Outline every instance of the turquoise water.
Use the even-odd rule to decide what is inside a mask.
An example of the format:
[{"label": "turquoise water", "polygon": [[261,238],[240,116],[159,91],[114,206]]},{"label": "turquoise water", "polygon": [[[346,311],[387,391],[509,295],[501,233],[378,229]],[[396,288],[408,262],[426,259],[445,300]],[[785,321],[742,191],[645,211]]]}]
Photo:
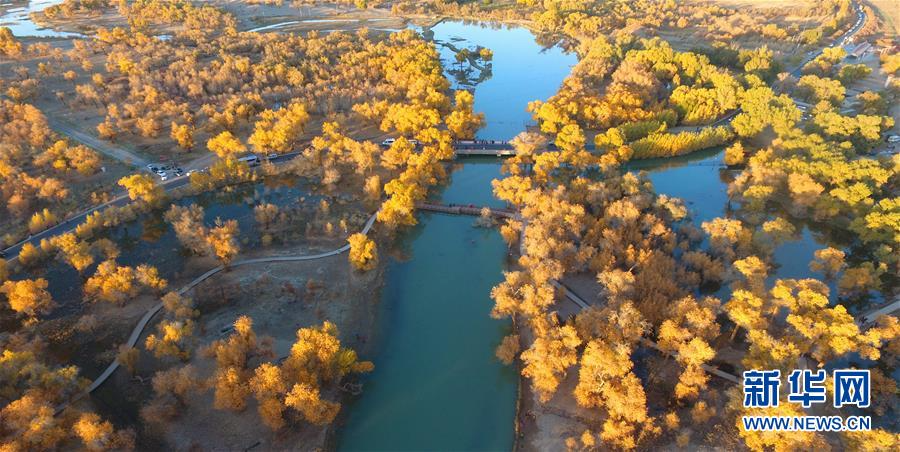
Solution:
[{"label": "turquoise water", "polygon": [[[491,288],[500,281],[507,248],[496,229],[473,227],[473,217],[425,214],[419,216],[420,224],[406,234],[398,245],[408,259],[390,258],[380,304],[378,353],[372,356],[376,369],[364,379],[364,393],[346,408],[347,419],[339,434],[337,450],[508,450],[512,449],[517,378],[515,368],[501,365],[494,356],[494,348],[511,329],[509,322],[494,320],[489,315],[493,303],[489,296]],[[452,174],[452,181],[441,200],[445,202],[461,201],[460,195],[467,191],[476,197],[490,192],[490,181],[499,175],[499,164],[467,163]]]},{"label": "turquoise water", "polygon": [[[561,82],[577,62],[577,56],[573,53],[564,53],[560,47],[545,48],[537,42],[529,30],[517,27],[483,25],[446,20],[431,28],[433,38],[438,44],[444,66],[451,71],[455,66],[454,51],[441,44],[450,44],[457,48],[473,49],[477,46],[488,47],[493,53],[490,71],[490,77],[474,86],[475,98],[474,111],[485,113],[486,125],[477,134],[477,138],[502,140],[511,138],[525,130],[526,126],[534,124],[526,108],[529,102],[536,100],[544,100],[556,93]],[[465,84],[456,82],[453,88],[471,88]],[[453,75],[448,75],[449,80],[454,80]]]},{"label": "turquoise water", "polygon": [[[657,192],[680,198],[684,201],[690,212],[694,222],[698,227],[704,222],[717,217],[729,217],[727,192],[728,178],[736,174],[722,167],[723,155],[720,147],[676,158],[643,160],[629,163],[629,169],[646,171]],[[811,229],[811,224],[795,223],[796,233],[791,239],[775,248],[773,261],[775,265],[767,280],[770,285],[777,279],[792,278],[798,279],[809,278],[821,279],[822,275],[809,271],[809,262],[813,260],[815,251],[829,246],[846,249],[849,245],[836,236],[835,231],[820,231]],[[831,302],[837,302],[838,296],[835,281],[828,282]],[[852,312],[865,311],[870,305],[864,302],[846,306]],[[716,293],[725,300],[730,296],[726,287]]]},{"label": "turquoise water", "polygon": [[[404,233],[397,247],[402,258],[392,257],[388,263],[380,307],[375,371],[364,378],[364,393],[345,408],[346,422],[338,427],[337,450],[510,450],[513,446],[517,379],[516,369],[502,365],[494,356],[494,349],[511,329],[510,322],[491,319],[490,289],[500,281],[508,249],[496,229],[473,227],[474,218],[420,213],[418,227]],[[454,52],[445,44],[473,49],[478,45],[490,48],[495,53],[489,72],[481,72],[475,91],[475,110],[486,114],[486,125],[476,136],[487,139],[508,139],[523,131],[532,120],[526,109],[528,102],[552,96],[577,59],[557,48],[543,49],[527,29],[488,27],[444,20],[429,31],[438,44],[447,75],[453,80]],[[504,206],[492,196],[491,180],[500,177],[500,163],[495,159],[465,159],[465,165],[455,163],[449,184],[435,198],[444,203]],[[455,87],[473,88],[458,81]]]},{"label": "turquoise water", "polygon": [[[490,319],[490,291],[501,279],[508,250],[496,229],[473,228],[473,218],[420,213],[418,226],[403,234],[392,252],[382,249],[382,257],[388,261],[380,303],[374,355],[364,357],[375,362],[375,370],[364,378],[364,393],[344,407],[344,424],[337,427],[336,446],[339,450],[511,450],[513,443],[517,375],[515,369],[501,365],[494,356],[494,348],[511,328],[509,322]],[[550,98],[577,59],[557,48],[544,49],[525,28],[492,28],[458,22],[443,22],[432,28],[435,40],[459,47],[487,46],[495,53],[488,77],[475,84],[476,110],[486,113],[487,124],[477,135],[484,139],[509,139],[533,122],[525,109],[529,101]],[[648,171],[657,191],[684,199],[698,224],[727,213],[726,174],[720,169],[721,150],[710,150],[675,159],[635,162],[629,167]],[[149,219],[113,230],[109,235],[123,247],[122,264],[146,262],[159,266],[166,277],[182,269],[183,257],[170,227],[157,219]],[[499,163],[492,159],[465,159],[466,165],[456,164],[449,183],[435,198],[446,203],[503,206],[492,194],[490,181],[499,176]],[[225,200],[213,197],[191,200],[206,205],[208,223],[216,216],[239,219],[245,239],[253,241],[252,205],[262,197],[281,206],[293,203],[299,194],[292,186],[269,189],[256,186],[251,193],[236,194]],[[802,227],[797,239],[776,249],[777,277],[809,277],[807,265],[815,250],[826,246],[822,235]],[[79,296],[78,274],[62,264],[52,264],[49,270],[54,298],[77,300]],[[442,59],[448,68],[453,64],[453,51],[441,46]]]}]

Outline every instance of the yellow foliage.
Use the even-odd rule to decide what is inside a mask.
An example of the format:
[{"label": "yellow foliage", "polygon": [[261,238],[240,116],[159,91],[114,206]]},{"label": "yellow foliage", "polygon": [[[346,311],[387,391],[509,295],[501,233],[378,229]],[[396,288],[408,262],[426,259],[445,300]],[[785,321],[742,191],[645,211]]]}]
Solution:
[{"label": "yellow foliage", "polygon": [[123,177],[117,183],[128,191],[130,199],[135,200],[142,200],[148,204],[155,205],[161,202],[165,196],[165,190],[155,182],[157,181],[149,175],[143,174],[134,174],[134,175]]},{"label": "yellow foliage", "polygon": [[326,425],[332,422],[340,409],[340,404],[321,399],[318,389],[306,384],[299,383],[294,385],[290,392],[286,395],[285,404],[299,411],[307,421],[316,425]]},{"label": "yellow foliage", "polygon": [[229,131],[225,131],[207,141],[207,148],[221,159],[230,159],[235,158],[242,153],[246,152],[246,148],[242,142]]},{"label": "yellow foliage", "polygon": [[10,309],[21,315],[34,318],[41,314],[49,313],[55,305],[47,289],[48,285],[47,279],[39,278],[35,280],[7,281],[0,287],[0,291],[5,295],[8,301]]},{"label": "yellow foliage", "polygon": [[354,268],[361,271],[367,271],[375,269],[378,263],[378,255],[375,242],[361,233],[356,233],[347,238],[350,245],[349,259]]},{"label": "yellow foliage", "polygon": [[514,361],[518,354],[520,349],[520,340],[518,334],[511,334],[504,337],[496,349],[495,354],[498,359],[506,365],[510,365]]}]

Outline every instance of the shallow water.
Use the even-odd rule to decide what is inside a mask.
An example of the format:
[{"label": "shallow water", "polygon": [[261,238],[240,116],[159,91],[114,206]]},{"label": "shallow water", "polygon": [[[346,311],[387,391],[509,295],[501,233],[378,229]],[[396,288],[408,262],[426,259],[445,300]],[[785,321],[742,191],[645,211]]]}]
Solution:
[{"label": "shallow water", "polygon": [[4,7],[4,11],[0,17],[0,27],[6,27],[10,28],[14,36],[21,37],[79,37],[83,35],[76,33],[63,32],[41,27],[34,23],[30,17],[30,13],[41,11],[47,7],[62,3],[64,0],[33,0],[28,2],[14,1],[0,5]]},{"label": "shallow water", "polygon": [[[491,288],[501,280],[508,249],[496,229],[473,228],[474,218],[420,213],[418,226],[404,234],[398,246],[402,258],[392,257],[387,266],[385,284],[381,298],[374,372],[364,378],[364,393],[346,408],[346,423],[339,427],[336,441],[338,450],[510,450],[513,443],[517,380],[516,369],[502,365],[494,356],[494,349],[511,328],[509,321],[496,321],[489,316],[493,303],[489,296]],[[427,31],[438,44],[445,70],[453,71],[454,51],[441,43],[449,43],[457,48],[481,46],[489,47],[494,53],[490,74],[475,85],[475,110],[486,114],[486,126],[477,133],[479,138],[510,139],[531,123],[527,102],[552,96],[577,59],[557,48],[546,49],[537,44],[529,31],[521,28],[495,28],[446,20]],[[492,194],[491,181],[500,176],[500,161],[489,159],[466,159],[454,165],[450,182],[435,199],[444,203],[503,206]]]},{"label": "shallow water", "polygon": [[[445,67],[452,70],[456,67],[455,52],[444,44],[451,44],[457,48],[469,48],[474,50],[475,46],[487,47],[493,51],[490,77],[474,86],[475,98],[474,110],[485,114],[486,125],[477,134],[478,138],[499,140],[512,138],[534,123],[526,109],[529,101],[549,99],[558,89],[560,84],[577,62],[577,57],[572,53],[566,53],[558,47],[545,48],[536,42],[530,31],[524,28],[476,24],[445,20],[430,29],[434,40],[438,43],[442,61]],[[456,81],[453,88],[470,88],[467,84]],[[455,77],[448,76],[452,82]]]},{"label": "shallow water", "polygon": [[[721,148],[715,148],[676,158],[643,160],[629,163],[629,169],[646,171],[657,192],[681,198],[687,206],[694,222],[698,226],[717,217],[728,217],[727,179],[737,173],[723,168],[723,153]],[[809,271],[809,262],[813,260],[815,251],[831,246],[847,250],[847,245],[837,238],[829,231],[813,231],[809,224],[795,223],[796,232],[793,238],[775,248],[773,261],[775,265],[766,281],[771,286],[777,279],[792,278],[798,279],[809,278],[823,278],[820,274]],[[858,303],[847,306],[850,311],[856,313],[867,310],[871,303]],[[830,300],[837,303],[838,297],[835,281],[826,282],[830,289]],[[727,288],[723,288],[715,294],[727,300],[730,293]]]},{"label": "shallow water", "polygon": [[[346,424],[338,428],[337,445],[338,450],[509,450],[512,445],[516,382],[514,370],[499,365],[492,353],[508,325],[490,319],[490,289],[499,280],[506,249],[497,231],[472,228],[473,218],[420,214],[420,224],[401,241],[403,259],[392,258],[387,269],[379,323],[378,352],[372,357],[377,369],[364,379],[364,393],[346,408]],[[430,29],[440,47],[445,68],[452,71],[456,65],[452,48],[486,46],[495,52],[489,77],[474,85],[477,111],[485,112],[487,125],[477,135],[487,139],[509,139],[530,124],[527,102],[552,96],[576,59],[557,48],[543,50],[526,29],[491,27],[445,21]],[[677,158],[641,161],[630,164],[628,170],[646,170],[658,191],[684,199],[697,223],[727,215],[727,172],[722,169],[722,149],[712,149]],[[503,206],[491,194],[490,181],[499,175],[499,163],[492,159],[466,159],[457,164],[450,183],[437,198],[446,203]],[[772,277],[808,277],[808,262],[815,250],[823,247],[820,237],[804,229],[795,240],[776,249],[780,266]],[[456,80],[455,87],[466,87],[464,80]],[[719,296],[727,297],[727,288]]]},{"label": "shallow water", "polygon": [[[393,254],[382,250],[382,258],[388,261],[376,336],[377,351],[370,358],[375,364],[375,371],[364,377],[364,393],[345,407],[346,423],[338,428],[337,447],[342,450],[461,450],[508,450],[512,448],[517,377],[515,369],[501,365],[494,357],[494,349],[510,328],[509,322],[490,319],[490,289],[501,280],[507,249],[496,229],[474,228],[473,218],[421,213],[418,226],[403,234]],[[544,49],[526,29],[488,27],[445,20],[431,29],[434,40],[460,48],[481,45],[494,51],[489,76],[475,85],[475,111],[485,112],[487,125],[476,136],[487,139],[510,139],[532,123],[527,102],[552,96],[577,59],[556,47]],[[727,201],[719,148],[675,159],[634,162],[630,168],[647,170],[658,192],[684,198],[697,224],[726,214]],[[145,262],[158,267],[165,278],[182,271],[184,256],[169,226],[151,215],[143,221],[114,229],[109,234],[122,248],[121,264],[134,265]],[[490,181],[499,176],[499,163],[493,159],[467,159],[451,173],[451,181],[436,198],[446,203],[503,206],[492,195]],[[213,196],[181,201],[205,204],[208,223],[217,216],[239,219],[243,238],[256,244],[252,213],[253,201],[264,194],[267,201],[282,205],[295,202],[301,191],[292,187],[269,189],[257,186],[249,193],[237,194],[225,199]],[[775,256],[780,265],[773,277],[810,277],[807,265],[815,250],[827,246],[822,235],[803,227],[797,239],[777,248]],[[53,263],[47,271],[54,300],[80,300],[80,276],[65,264]],[[441,45],[441,56],[446,68],[454,68],[454,51]],[[31,7],[39,9],[59,1],[37,1]],[[270,29],[291,24],[284,23],[258,29]],[[10,11],[0,21],[12,15],[22,13]]]},{"label": "shallow water", "polygon": [[[181,199],[174,203],[178,205],[198,204],[204,208],[206,225],[213,225],[216,219],[237,220],[240,229],[239,240],[243,249],[258,246],[260,241],[253,210],[256,205],[266,202],[282,207],[297,207],[302,205],[311,212],[315,209],[321,196],[309,194],[305,186],[298,183],[285,184],[272,181],[266,183],[248,184],[236,187],[229,191],[219,191]],[[117,244],[121,253],[117,260],[120,265],[136,266],[144,263],[157,267],[162,278],[171,279],[178,276],[183,270],[187,254],[178,241],[172,227],[163,219],[164,211],[154,211],[140,216],[135,220],[106,231],[97,238],[108,238]],[[58,260],[50,260],[43,267],[43,272],[26,275],[30,277],[45,277],[49,283],[48,289],[53,299],[59,306],[48,318],[54,318],[69,314],[79,309],[83,298],[82,287],[85,278],[93,274],[100,259],[80,274],[68,264]],[[298,201],[303,196],[304,202]]]},{"label": "shallow water", "polygon": [[[366,19],[310,19],[286,21],[250,29],[246,32],[259,32],[279,29],[288,26],[303,23],[343,23],[358,22],[364,25],[370,23],[375,23],[392,20],[388,18],[370,18]],[[336,30],[315,30],[321,32],[338,31]],[[395,31],[392,28],[388,30]]]}]

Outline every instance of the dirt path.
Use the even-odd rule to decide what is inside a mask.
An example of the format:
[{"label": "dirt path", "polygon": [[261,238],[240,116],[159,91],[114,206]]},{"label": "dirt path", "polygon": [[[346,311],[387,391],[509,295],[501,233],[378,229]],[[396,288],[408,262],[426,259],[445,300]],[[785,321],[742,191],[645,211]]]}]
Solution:
[{"label": "dirt path", "polygon": [[[264,263],[305,261],[325,258],[344,253],[350,249],[350,244],[345,245],[332,251],[310,255],[274,256],[242,260],[231,263],[228,268],[234,268],[248,265]],[[146,327],[152,319],[163,308],[163,303],[159,302],[149,309],[134,328],[127,342],[128,348],[133,348],[136,344]],[[220,265],[199,276],[177,291],[179,295],[183,295],[207,279],[224,270],[225,266]],[[117,358],[107,368],[87,389],[85,393],[92,392],[105,382],[117,369],[120,365]],[[375,222],[377,215],[372,214],[361,231],[362,235],[368,234]]]},{"label": "dirt path", "polygon": [[145,171],[146,167],[150,162],[131,151],[116,146],[99,138],[79,130],[74,127],[56,119],[48,117],[47,121],[51,128],[57,132],[100,152],[108,157],[121,162],[127,165],[136,166]]}]

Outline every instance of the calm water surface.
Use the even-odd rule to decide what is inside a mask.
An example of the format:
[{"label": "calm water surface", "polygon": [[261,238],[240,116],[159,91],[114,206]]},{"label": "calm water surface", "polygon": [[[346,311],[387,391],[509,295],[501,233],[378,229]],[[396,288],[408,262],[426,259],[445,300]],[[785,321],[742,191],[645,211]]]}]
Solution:
[{"label": "calm water surface", "polygon": [[75,33],[59,32],[51,29],[43,28],[33,22],[30,17],[30,13],[41,11],[47,7],[62,3],[64,0],[34,0],[32,1],[13,1],[0,3],[0,27],[6,27],[10,28],[14,36],[21,37],[77,37],[82,35]]},{"label": "calm water surface", "polygon": [[[727,178],[736,173],[722,169],[723,153],[720,147],[685,156],[667,159],[652,159],[628,163],[631,170],[646,170],[657,192],[680,198],[684,200],[697,226],[714,218],[728,216]],[[777,247],[774,252],[775,267],[767,280],[770,285],[777,279],[792,278],[817,278],[821,279],[821,275],[810,271],[808,265],[814,258],[815,251],[830,246],[846,249],[846,245],[837,241],[825,231],[812,231],[808,224],[796,223],[795,227],[797,231],[793,238]],[[837,291],[835,282],[829,282],[831,302],[837,302]],[[716,293],[725,300],[730,296],[726,287]],[[853,306],[848,306],[851,312],[866,310],[867,306]]]},{"label": "calm water surface", "polygon": [[[259,245],[260,238],[253,210],[256,205],[265,202],[284,208],[303,208],[311,216],[322,196],[310,195],[306,187],[299,183],[270,180],[265,182],[234,187],[229,191],[222,190],[184,198],[173,203],[180,205],[198,204],[204,208],[205,224],[212,225],[217,218],[238,221],[241,245],[245,250]],[[179,275],[188,256],[178,241],[173,229],[164,219],[164,211],[156,211],[140,216],[135,220],[106,231],[99,237],[109,238],[117,244],[121,252],[116,261],[123,265],[134,266],[145,263],[156,266],[163,278],[171,279]],[[85,277],[93,274],[100,258],[81,275],[68,264],[54,259],[47,262],[40,274],[27,275],[31,277],[44,277],[49,281],[48,290],[59,307],[48,317],[52,318],[67,315],[80,308],[80,301],[83,296],[82,287]]]},{"label": "calm water surface", "polygon": [[[375,371],[366,378],[363,395],[346,409],[347,421],[339,433],[338,450],[510,450],[512,446],[517,377],[514,368],[503,366],[494,356],[494,349],[504,335],[510,332],[510,322],[491,319],[489,315],[493,302],[489,297],[490,289],[500,281],[507,248],[496,228],[473,228],[473,217],[426,214],[418,216],[420,224],[404,236],[400,244],[404,258],[392,258],[388,266],[380,308],[378,353],[374,356]],[[490,181],[499,176],[499,163],[468,163],[453,172],[451,184],[439,199],[443,202],[480,202],[490,195]]]},{"label": "calm water surface", "polygon": [[[430,29],[438,45],[445,68],[452,70],[456,68],[455,53],[446,43],[458,49],[467,48],[473,50],[477,46],[487,47],[494,53],[490,68],[490,77],[474,86],[475,98],[475,111],[485,113],[486,126],[477,133],[477,138],[502,140],[511,138],[525,130],[526,126],[534,123],[526,109],[529,102],[536,100],[544,100],[556,93],[560,84],[577,62],[575,53],[564,53],[560,47],[545,48],[537,43],[529,30],[519,27],[506,27],[474,24],[457,21],[443,21]],[[456,81],[453,88],[470,88],[469,84]],[[448,74],[451,81],[455,78]]]},{"label": "calm water surface", "polygon": [[[513,369],[499,364],[492,351],[510,329],[509,322],[490,319],[490,289],[501,280],[507,249],[496,229],[475,228],[471,217],[424,214],[418,217],[420,224],[401,238],[387,266],[376,336],[375,371],[364,378],[364,393],[345,408],[346,418],[335,439],[339,450],[510,450],[512,446],[517,377]],[[445,20],[431,29],[434,41],[460,48],[489,47],[495,55],[488,71],[473,85],[457,80],[456,87],[475,88],[475,111],[485,112],[487,125],[477,135],[486,139],[510,139],[532,122],[526,107],[529,101],[551,97],[577,60],[557,47],[546,49],[537,43],[529,31],[521,28],[494,28]],[[726,214],[726,186],[720,166],[722,155],[718,148],[675,159],[635,162],[629,168],[647,171],[658,192],[684,198],[697,224]],[[164,277],[181,270],[182,255],[171,229],[159,219],[152,218],[116,229],[109,234],[123,247],[120,263],[131,265],[146,262],[159,266]],[[498,160],[482,159],[455,165],[449,185],[435,197],[445,203],[503,206],[492,195],[490,181],[500,176]],[[252,206],[262,197],[275,204],[292,204],[302,193],[295,187],[270,188],[258,186],[225,199],[213,197],[181,201],[205,204],[208,223],[217,216],[239,219],[245,239],[253,240]],[[801,226],[796,240],[787,243],[775,250],[779,266],[774,277],[810,277],[807,265],[814,251],[828,245],[822,235]],[[81,277],[66,265],[54,264],[47,270],[55,300],[76,299],[81,293],[67,293]],[[37,29],[27,18],[27,11],[38,10],[59,1],[36,1],[25,10],[8,9],[0,23],[12,23],[13,33],[19,36],[53,31]],[[449,46],[439,46],[446,69],[454,69],[454,53]]]},{"label": "calm water surface", "polygon": [[[513,443],[517,377],[514,369],[498,363],[493,350],[510,330],[510,322],[493,320],[489,316],[493,303],[488,293],[501,279],[507,248],[496,229],[473,228],[474,218],[426,214],[419,216],[420,224],[401,239],[402,259],[392,258],[388,265],[380,308],[378,349],[374,372],[365,378],[364,393],[346,408],[346,423],[338,430],[337,445],[338,450],[511,450]],[[532,122],[526,108],[529,101],[550,98],[577,59],[555,47],[547,50],[537,44],[529,31],[519,28],[496,28],[446,21],[432,27],[433,39],[438,43],[445,69],[454,70],[454,51],[443,43],[459,48],[489,47],[494,54],[489,74],[483,72],[475,86],[475,110],[486,113],[486,125],[477,136],[488,139],[510,139]],[[491,181],[500,176],[500,163],[495,159],[467,159],[465,165],[456,164],[449,184],[437,198],[444,203],[502,206],[492,195]],[[458,80],[455,87],[472,87]]]}]

